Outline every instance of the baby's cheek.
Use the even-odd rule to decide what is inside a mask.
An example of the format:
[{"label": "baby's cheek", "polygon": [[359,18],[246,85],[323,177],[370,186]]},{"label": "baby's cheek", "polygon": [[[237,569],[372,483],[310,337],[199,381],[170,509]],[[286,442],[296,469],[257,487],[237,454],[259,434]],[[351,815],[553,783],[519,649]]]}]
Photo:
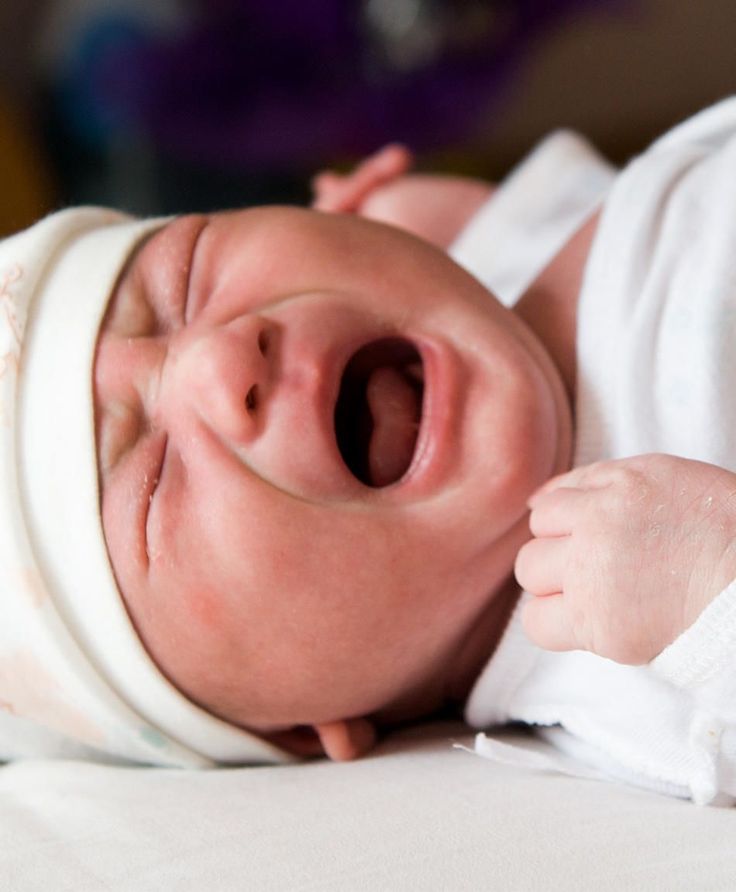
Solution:
[{"label": "baby's cheek", "polygon": [[221,628],[224,621],[224,610],[223,599],[216,591],[206,588],[199,588],[188,594],[187,605],[190,618],[195,625],[209,629],[216,629]]}]

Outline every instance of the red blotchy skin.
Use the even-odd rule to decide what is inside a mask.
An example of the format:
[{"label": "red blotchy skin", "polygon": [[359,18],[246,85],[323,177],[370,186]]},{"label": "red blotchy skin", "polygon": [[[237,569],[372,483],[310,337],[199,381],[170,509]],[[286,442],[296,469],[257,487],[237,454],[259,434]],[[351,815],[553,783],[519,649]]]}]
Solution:
[{"label": "red blotchy skin", "polygon": [[[494,598],[508,583],[516,554],[529,536],[526,499],[546,478],[568,467],[571,422],[566,394],[553,362],[533,331],[439,249],[398,229],[356,217],[290,208],[261,208],[172,221],[144,244],[119,281],[96,348],[95,387],[103,525],[116,578],[143,642],[169,680],[194,701],[229,721],[267,732],[302,725],[337,727],[360,716],[414,717],[463,696],[466,684],[487,658],[488,639],[498,620]],[[333,417],[343,369],[358,350],[385,338],[407,342],[420,354],[424,371],[420,434],[411,467],[390,486],[369,486],[354,477],[339,454]],[[374,377],[393,402],[378,419],[396,425],[402,445],[389,436],[388,458],[403,466],[416,400],[409,365]]]},{"label": "red blotchy skin", "polygon": [[223,609],[221,597],[215,591],[205,588],[198,589],[190,594],[188,601],[188,606],[194,622],[215,630],[223,620]]}]

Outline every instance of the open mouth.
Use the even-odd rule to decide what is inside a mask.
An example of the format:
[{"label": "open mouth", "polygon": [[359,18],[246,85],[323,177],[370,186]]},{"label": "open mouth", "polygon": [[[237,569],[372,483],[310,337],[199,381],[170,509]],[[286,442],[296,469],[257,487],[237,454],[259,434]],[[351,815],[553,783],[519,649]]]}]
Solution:
[{"label": "open mouth", "polygon": [[382,487],[394,483],[404,475],[412,463],[421,420],[424,388],[424,370],[420,354],[409,341],[399,338],[383,338],[361,347],[349,360],[342,375],[334,416],[337,445],[347,467],[358,480],[371,487]]}]

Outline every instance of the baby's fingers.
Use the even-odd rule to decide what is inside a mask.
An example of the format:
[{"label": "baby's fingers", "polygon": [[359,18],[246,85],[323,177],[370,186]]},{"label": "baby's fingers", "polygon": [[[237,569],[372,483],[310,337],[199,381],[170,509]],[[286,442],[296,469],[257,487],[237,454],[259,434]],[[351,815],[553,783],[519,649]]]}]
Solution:
[{"label": "baby's fingers", "polygon": [[351,186],[349,176],[340,174],[330,170],[319,172],[313,179],[311,184],[314,197],[311,206],[316,210],[332,212],[346,212],[354,209],[353,205],[354,191]]},{"label": "baby's fingers", "polygon": [[563,591],[563,580],[568,558],[569,537],[547,538],[529,540],[518,552],[514,569],[517,580],[524,589],[538,596],[545,596]]},{"label": "baby's fingers", "polygon": [[399,144],[389,144],[362,161],[348,174],[342,175],[328,170],[317,174],[312,181],[314,196],[312,207],[318,210],[337,212],[356,212],[369,194],[375,189],[407,172],[412,166],[413,156],[407,148]]},{"label": "baby's fingers", "polygon": [[528,504],[532,508],[529,523],[532,534],[536,536],[547,537],[565,536],[570,534],[576,521],[582,513],[589,498],[589,494],[585,490],[569,487],[561,487],[547,492],[539,492],[531,497]]},{"label": "baby's fingers", "polygon": [[521,618],[524,630],[529,639],[540,648],[552,651],[561,651],[572,650],[580,648],[566,608],[565,596],[559,593],[531,599],[523,606]]}]

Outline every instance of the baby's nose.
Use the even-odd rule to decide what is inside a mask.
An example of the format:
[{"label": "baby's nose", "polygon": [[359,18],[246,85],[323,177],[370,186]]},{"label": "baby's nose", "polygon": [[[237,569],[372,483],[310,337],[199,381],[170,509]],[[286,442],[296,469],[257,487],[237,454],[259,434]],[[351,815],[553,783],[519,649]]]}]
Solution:
[{"label": "baby's nose", "polygon": [[241,317],[220,327],[202,332],[183,332],[179,343],[173,344],[163,372],[160,409],[169,416],[170,422],[178,423],[185,413],[192,411],[219,435],[236,443],[248,443],[263,430],[275,378],[274,359],[274,330],[271,324],[257,317]]}]

